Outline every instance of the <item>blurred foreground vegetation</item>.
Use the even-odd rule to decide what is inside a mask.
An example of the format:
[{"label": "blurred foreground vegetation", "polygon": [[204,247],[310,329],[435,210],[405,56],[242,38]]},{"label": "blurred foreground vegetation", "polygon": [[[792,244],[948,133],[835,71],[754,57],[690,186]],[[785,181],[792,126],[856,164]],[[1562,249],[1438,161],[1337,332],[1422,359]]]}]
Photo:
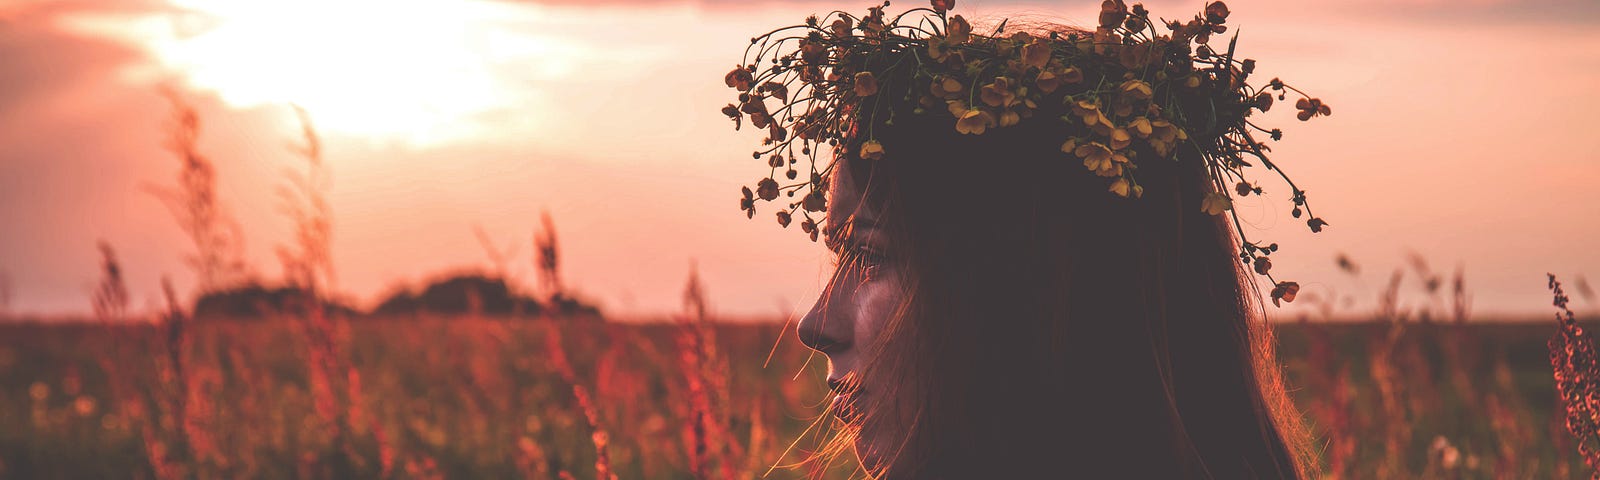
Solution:
[{"label": "blurred foreground vegetation", "polygon": [[[804,431],[821,414],[825,395],[822,357],[811,357],[776,324],[736,325],[689,321],[636,325],[577,319],[559,321],[462,316],[354,321],[195,321],[180,325],[0,325],[0,478],[561,478],[594,478],[599,467],[621,478],[757,478],[773,465],[801,461],[818,442]],[[1316,431],[1328,478],[1578,478],[1587,476],[1558,414],[1544,342],[1554,327],[1544,323],[1383,322],[1278,324],[1280,351],[1297,402]],[[769,478],[797,478],[816,467],[774,470]],[[828,476],[847,478],[854,467],[841,459]]]}]

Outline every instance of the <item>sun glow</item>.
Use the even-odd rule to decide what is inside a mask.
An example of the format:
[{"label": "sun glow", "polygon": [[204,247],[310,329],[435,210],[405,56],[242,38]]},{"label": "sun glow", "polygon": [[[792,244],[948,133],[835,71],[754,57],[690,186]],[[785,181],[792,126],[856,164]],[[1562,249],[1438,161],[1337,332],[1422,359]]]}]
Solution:
[{"label": "sun glow", "polygon": [[542,121],[527,115],[532,109],[515,107],[539,103],[538,80],[566,76],[578,55],[578,46],[538,36],[539,12],[534,6],[474,1],[332,1],[298,0],[266,2],[214,0],[173,0],[172,9],[135,18],[75,17],[63,20],[78,31],[118,37],[146,51],[158,65],[132,74],[143,80],[176,76],[188,87],[215,92],[229,105],[240,107],[296,103],[311,112],[320,127],[334,133],[416,144],[429,144],[483,134],[491,117],[497,126]]}]

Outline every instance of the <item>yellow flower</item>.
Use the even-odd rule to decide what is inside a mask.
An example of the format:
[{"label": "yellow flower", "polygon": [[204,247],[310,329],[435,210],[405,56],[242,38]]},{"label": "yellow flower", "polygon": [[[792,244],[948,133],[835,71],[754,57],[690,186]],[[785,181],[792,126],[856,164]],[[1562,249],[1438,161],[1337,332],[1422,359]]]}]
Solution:
[{"label": "yellow flower", "polygon": [[963,100],[947,100],[947,107],[951,115],[959,119],[967,113],[969,109]]},{"label": "yellow flower", "polygon": [[883,158],[885,154],[885,150],[882,144],[875,140],[869,140],[861,145],[859,156],[864,159],[871,160],[878,160]]},{"label": "yellow flower", "polygon": [[1077,138],[1070,138],[1062,144],[1061,149],[1062,153],[1073,153],[1077,147]]},{"label": "yellow flower", "polygon": [[999,127],[1006,127],[1015,125],[1020,122],[1020,115],[1015,111],[1009,109],[1001,113],[998,123]]},{"label": "yellow flower", "polygon": [[1151,98],[1153,94],[1152,87],[1147,83],[1137,79],[1124,82],[1121,86],[1121,91],[1131,99],[1136,100],[1147,100]]},{"label": "yellow flower", "polygon": [[1074,111],[1082,114],[1086,111],[1091,111],[1098,110],[1099,107],[1097,103],[1089,100],[1077,100],[1073,106]]},{"label": "yellow flower", "polygon": [[1061,84],[1061,77],[1050,71],[1041,71],[1036,78],[1035,84],[1040,90],[1046,94],[1050,93],[1057,89]]},{"label": "yellow flower", "polygon": [[1158,119],[1151,121],[1152,134],[1147,138],[1158,155],[1166,157],[1178,141],[1186,140],[1188,137],[1184,131],[1166,120]]},{"label": "yellow flower", "polygon": [[957,131],[964,134],[982,135],[988,127],[995,125],[995,118],[989,113],[978,108],[974,108],[965,111],[958,119],[956,126]]},{"label": "yellow flower", "polygon": [[1043,69],[1048,63],[1051,56],[1051,49],[1049,43],[1036,39],[1022,47],[1022,59],[1025,64],[1033,67]]},{"label": "yellow flower", "polygon": [[836,37],[841,38],[851,36],[851,31],[853,27],[851,17],[842,17],[835,20],[830,26],[831,33]]},{"label": "yellow flower", "polygon": [[927,50],[930,58],[936,61],[942,62],[948,57],[951,52],[945,43],[949,40],[942,36],[933,36],[928,39],[928,43]]},{"label": "yellow flower", "polygon": [[951,45],[958,45],[966,43],[970,38],[972,28],[968,22],[960,15],[956,15],[947,20],[946,33]]},{"label": "yellow flower", "polygon": [[874,75],[870,72],[860,72],[855,75],[855,82],[854,91],[857,97],[867,97],[875,94],[878,90],[878,84]]},{"label": "yellow flower", "polygon": [[950,98],[958,95],[963,89],[962,83],[956,79],[944,76],[938,76],[930,83],[930,93],[941,98]]},{"label": "yellow flower", "polygon": [[1121,36],[1117,34],[1114,28],[1101,27],[1096,29],[1093,39],[1093,47],[1095,53],[1103,54],[1109,51],[1114,51],[1122,42]]},{"label": "yellow flower", "polygon": [[1131,192],[1130,184],[1126,178],[1120,177],[1109,186],[1109,191],[1123,197],[1128,197]]},{"label": "yellow flower", "polygon": [[1202,202],[1202,211],[1208,214],[1214,215],[1218,215],[1232,209],[1232,202],[1230,197],[1225,194],[1216,192],[1212,192],[1207,194]]},{"label": "yellow flower", "polygon": [[1144,117],[1137,117],[1128,124],[1127,128],[1141,138],[1145,138],[1153,133],[1153,127],[1150,121]]},{"label": "yellow flower", "polygon": [[1011,89],[1008,78],[1004,77],[996,77],[993,82],[982,87],[980,93],[980,97],[984,103],[994,107],[1005,107],[1010,106],[1016,103],[1016,94]]},{"label": "yellow flower", "polygon": [[1083,117],[1084,124],[1097,134],[1110,136],[1113,124],[1110,119],[1102,112],[1097,110],[1089,114],[1085,114]]},{"label": "yellow flower", "polygon": [[1104,145],[1097,142],[1092,142],[1075,147],[1074,154],[1083,159],[1085,167],[1101,176],[1115,176],[1121,173],[1121,163],[1126,163],[1126,158],[1114,153]]},{"label": "yellow flower", "polygon": [[1111,131],[1110,137],[1111,141],[1111,148],[1115,150],[1121,150],[1127,147],[1132,142],[1132,135],[1124,128],[1116,128]]}]

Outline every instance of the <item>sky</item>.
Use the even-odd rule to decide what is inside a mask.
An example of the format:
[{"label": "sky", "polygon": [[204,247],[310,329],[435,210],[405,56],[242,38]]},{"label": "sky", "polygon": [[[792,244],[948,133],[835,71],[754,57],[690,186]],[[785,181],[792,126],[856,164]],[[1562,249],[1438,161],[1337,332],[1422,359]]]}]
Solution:
[{"label": "sky", "polygon": [[[550,212],[562,240],[565,282],[619,316],[676,311],[691,267],[700,273],[715,309],[729,316],[782,318],[809,308],[830,265],[822,247],[763,218],[747,221],[735,205],[738,188],[766,174],[763,162],[749,160],[759,134],[733,131],[717,110],[733,98],[721,80],[752,35],[834,9],[864,12],[867,2],[620,0],[484,1],[3,0],[0,4],[0,279],[14,314],[64,316],[87,312],[102,239],[118,250],[137,306],[154,303],[163,276],[185,291],[193,288],[185,237],[151,189],[175,183],[179,162],[162,144],[173,111],[161,90],[175,89],[201,113],[201,150],[217,163],[220,200],[242,225],[253,270],[270,279],[280,274],[274,250],[291,239],[277,192],[300,161],[291,148],[299,131],[291,105],[304,107],[324,138],[331,183],[337,292],[361,305],[451,271],[491,268],[477,229],[510,253],[510,276],[532,282],[531,239],[541,212]],[[1600,5],[1588,0],[1345,0],[1229,1],[1240,50],[1260,62],[1256,78],[1280,76],[1330,103],[1335,115],[1301,125],[1285,107],[1264,117],[1288,132],[1274,147],[1275,160],[1293,175],[1331,227],[1315,237],[1289,216],[1280,197],[1238,203],[1250,235],[1282,244],[1273,269],[1301,282],[1306,296],[1333,299],[1342,312],[1368,312],[1393,270],[1405,267],[1405,308],[1438,308],[1422,292],[1407,259],[1420,257],[1441,273],[1463,270],[1475,311],[1488,315],[1548,315],[1544,273],[1600,279],[1600,137],[1592,120],[1600,96]],[[955,11],[970,18],[1041,17],[1076,24],[1093,23],[1098,1],[960,1]],[[1156,16],[1188,17],[1201,2],[1146,2]],[[1344,253],[1361,267],[1357,274],[1341,271],[1333,260]],[[1287,319],[1311,306],[1298,302],[1268,315]]]}]

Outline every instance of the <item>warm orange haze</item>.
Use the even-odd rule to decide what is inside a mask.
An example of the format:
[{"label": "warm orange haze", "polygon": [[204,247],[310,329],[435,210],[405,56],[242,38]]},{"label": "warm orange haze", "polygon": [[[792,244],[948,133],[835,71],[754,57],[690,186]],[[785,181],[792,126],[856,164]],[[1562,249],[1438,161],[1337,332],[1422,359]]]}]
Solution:
[{"label": "warm orange haze", "polygon": [[[733,200],[767,172],[750,154],[762,135],[748,124],[738,133],[719,109],[737,95],[722,80],[754,36],[837,9],[861,14],[864,0],[291,0],[0,0],[0,478],[863,478],[856,458],[815,455],[844,422],[830,416],[829,358],[800,344],[795,323],[813,307],[841,260],[792,226],[776,228],[770,206],[748,221]],[[1315,478],[1585,478],[1600,446],[1600,367],[1583,331],[1600,311],[1600,128],[1600,4],[1589,0],[1235,0],[1224,38],[1259,62],[1251,81],[1282,77],[1330,102],[1335,113],[1302,126],[1288,103],[1251,118],[1285,129],[1270,155],[1313,199],[1328,228],[1313,236],[1279,187],[1231,203],[1251,238],[1281,244],[1271,268],[1298,281],[1298,301],[1266,309],[1287,396],[1313,439]],[[1101,1],[960,0],[959,11],[985,29],[1002,19],[1094,27]],[[1153,15],[1183,19],[1209,2],[1147,1]],[[1551,323],[1553,282],[1563,281],[1568,327]],[[220,284],[265,288],[201,299]],[[896,0],[890,10],[924,7],[926,0]],[[1547,343],[1556,332],[1556,373]],[[1567,422],[1569,407],[1591,420]]]},{"label": "warm orange haze", "polygon": [[[613,312],[642,314],[673,309],[682,272],[693,259],[719,296],[718,311],[747,315],[788,313],[817,294],[818,276],[776,273],[820,271],[821,250],[806,250],[795,236],[738,220],[734,186],[758,174],[746,151],[753,136],[731,134],[715,108],[725,101],[719,79],[741,42],[763,26],[844,5],[803,3],[626,1],[604,2],[123,2],[22,1],[0,7],[5,76],[0,161],[0,268],[11,280],[13,312],[47,315],[81,313],[97,239],[111,241],[127,254],[130,285],[139,306],[155,298],[162,274],[188,286],[174,243],[181,235],[145,187],[170,181],[177,164],[161,144],[170,109],[157,87],[176,87],[201,108],[201,149],[217,161],[221,200],[240,218],[252,267],[269,277],[278,267],[271,251],[289,234],[273,196],[283,169],[296,164],[287,142],[296,135],[290,103],[305,107],[325,135],[336,221],[337,291],[371,303],[395,283],[420,281],[442,270],[486,263],[472,229],[477,226],[501,243],[525,239],[539,211],[549,209],[572,239],[568,276]],[[1277,266],[1307,280],[1307,292],[1355,296],[1368,307],[1386,272],[1415,251],[1447,270],[1459,265],[1467,271],[1478,311],[1542,314],[1542,273],[1595,274],[1600,260],[1588,241],[1600,227],[1600,165],[1586,115],[1600,106],[1600,36],[1592,28],[1600,15],[1590,2],[1416,2],[1253,2],[1237,6],[1241,45],[1260,53],[1262,75],[1295,78],[1344,107],[1317,128],[1291,133],[1276,147],[1288,170],[1307,179],[1333,227],[1315,238],[1285,223],[1277,200],[1240,205],[1264,235],[1295,251]],[[1081,22],[1092,17],[1095,2],[973,2],[963,5],[969,16],[1030,14]],[[1337,251],[1363,261],[1367,276],[1352,281],[1336,274]]]}]

